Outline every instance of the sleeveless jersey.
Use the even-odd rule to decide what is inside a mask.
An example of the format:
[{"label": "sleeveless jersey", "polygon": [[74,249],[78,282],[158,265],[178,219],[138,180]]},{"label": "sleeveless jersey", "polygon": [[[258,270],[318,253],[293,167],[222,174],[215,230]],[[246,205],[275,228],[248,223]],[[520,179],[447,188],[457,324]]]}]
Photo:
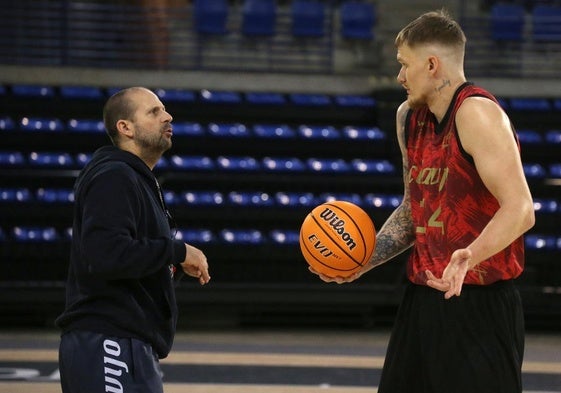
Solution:
[{"label": "sleeveless jersey", "polygon": [[[456,129],[455,118],[456,113],[463,101],[468,97],[475,96],[485,97],[497,102],[489,92],[467,82],[458,88],[445,116],[440,124],[426,106],[409,111],[406,123],[406,139],[409,168],[408,181],[410,192],[413,224],[416,232],[416,241],[409,257],[406,274],[411,282],[426,285],[426,269],[430,271],[440,278],[454,251],[467,246],[478,236],[499,208],[498,202],[485,186],[476,169],[472,158],[463,149]],[[519,277],[524,267],[524,250],[523,239],[521,236],[503,250],[488,259],[483,261],[467,273],[464,284],[486,285],[497,281]],[[494,132],[491,128],[486,132]]]}]

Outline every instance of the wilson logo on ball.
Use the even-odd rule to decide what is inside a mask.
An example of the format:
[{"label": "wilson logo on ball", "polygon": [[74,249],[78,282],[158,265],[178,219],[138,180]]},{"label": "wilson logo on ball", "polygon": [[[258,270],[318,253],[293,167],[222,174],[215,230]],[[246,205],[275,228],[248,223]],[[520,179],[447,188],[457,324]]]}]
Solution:
[{"label": "wilson logo on ball", "polygon": [[350,250],[356,247],[356,242],[349,233],[345,231],[345,221],[338,217],[335,212],[328,207],[326,207],[323,212],[320,213],[319,218],[320,218],[327,222],[346,244]]}]

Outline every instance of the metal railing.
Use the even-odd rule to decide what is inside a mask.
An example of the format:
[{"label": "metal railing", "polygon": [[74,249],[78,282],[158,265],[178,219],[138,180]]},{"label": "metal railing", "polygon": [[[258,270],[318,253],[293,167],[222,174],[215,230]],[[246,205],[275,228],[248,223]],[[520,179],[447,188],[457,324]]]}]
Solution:
[{"label": "metal railing", "polygon": [[149,7],[95,2],[55,1],[38,1],[25,0],[3,4],[0,20],[0,64],[101,67],[106,68],[192,70],[239,70],[273,72],[312,72],[331,73],[333,68],[333,6],[327,5],[324,21],[326,34],[320,37],[306,38],[291,35],[291,16],[289,7],[277,7],[275,34],[267,37],[245,37],[241,31],[241,5],[232,5],[228,18],[228,32],[222,35],[206,35],[197,33],[194,24],[193,8],[191,4],[167,7]]},{"label": "metal railing", "polygon": [[[376,50],[383,46],[391,46],[396,33],[381,21],[376,22],[374,38],[369,42],[354,43],[344,42],[339,35],[338,1],[326,0],[325,35],[314,38],[293,37],[291,30],[290,2],[280,4],[277,9],[275,34],[267,37],[247,37],[242,32],[242,1],[230,2],[226,35],[203,35],[196,32],[192,4],[164,7],[115,4],[110,2],[88,1],[11,0],[3,3],[0,19],[0,64],[13,65],[90,67],[116,69],[199,70],[330,74],[337,73],[374,74],[381,77],[394,77],[397,71],[394,50]],[[557,40],[541,41],[534,37],[531,11],[527,11],[525,27],[521,39],[515,41],[493,40],[490,12],[481,11],[460,15],[460,22],[468,37],[466,57],[466,74],[470,77],[545,79],[557,78],[561,64],[561,33]],[[352,57],[356,55],[375,57],[375,64],[365,64],[354,58],[354,66],[340,70],[336,63],[341,56]]]}]

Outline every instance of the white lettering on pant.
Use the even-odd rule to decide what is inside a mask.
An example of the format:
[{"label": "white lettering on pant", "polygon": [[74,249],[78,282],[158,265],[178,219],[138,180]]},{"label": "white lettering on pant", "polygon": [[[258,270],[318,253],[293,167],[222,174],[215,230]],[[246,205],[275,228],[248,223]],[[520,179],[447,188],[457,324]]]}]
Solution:
[{"label": "white lettering on pant", "polygon": [[[116,359],[121,353],[121,349],[118,343],[112,340],[106,339],[103,343],[104,352],[105,352],[104,360],[105,368],[104,366],[105,384],[105,392],[116,393],[122,393],[124,392],[122,384],[117,378],[122,376],[123,369],[127,373],[129,372],[127,364],[120,360]],[[106,365],[115,366],[114,368]]]}]

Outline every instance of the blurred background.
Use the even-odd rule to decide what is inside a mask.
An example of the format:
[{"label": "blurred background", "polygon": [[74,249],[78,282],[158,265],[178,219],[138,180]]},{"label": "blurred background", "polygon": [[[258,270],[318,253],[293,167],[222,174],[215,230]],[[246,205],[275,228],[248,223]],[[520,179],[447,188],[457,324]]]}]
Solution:
[{"label": "blurred background", "polygon": [[4,0],[0,16],[0,316],[3,326],[53,328],[53,319],[62,311],[72,223],[73,181],[94,150],[108,142],[101,120],[102,105],[119,88],[137,85],[153,88],[174,118],[174,144],[155,169],[178,227],[177,236],[205,251],[211,266],[212,283],[204,288],[186,278],[177,286],[181,328],[218,327],[324,327],[365,328],[390,326],[404,285],[406,253],[349,285],[327,285],[309,273],[298,246],[299,226],[312,207],[332,198],[352,201],[368,211],[378,228],[402,199],[401,161],[395,138],[395,110],[405,97],[395,80],[399,68],[395,58],[394,37],[405,24],[423,12],[445,6],[461,24],[467,35],[466,76],[495,94],[517,128],[522,145],[523,165],[535,199],[537,224],[526,236],[526,271],[518,281],[524,299],[528,329],[558,329],[561,325],[561,206],[561,82],[561,3],[556,1],[313,0],[88,1]]}]

